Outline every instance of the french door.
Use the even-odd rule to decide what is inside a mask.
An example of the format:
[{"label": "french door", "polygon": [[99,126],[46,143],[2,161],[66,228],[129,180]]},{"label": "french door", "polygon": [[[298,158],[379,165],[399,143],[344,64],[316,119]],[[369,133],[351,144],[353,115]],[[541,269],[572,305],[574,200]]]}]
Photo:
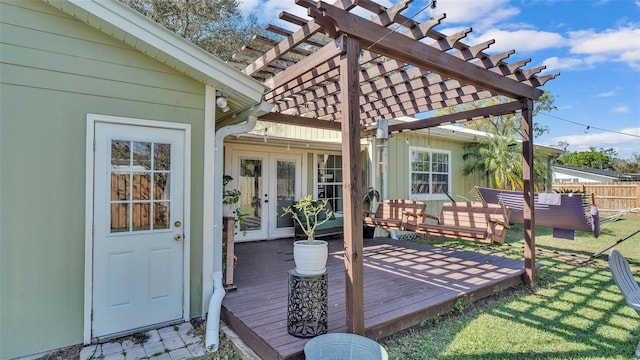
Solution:
[{"label": "french door", "polygon": [[290,215],[282,216],[284,207],[288,206],[301,197],[301,154],[237,151],[233,151],[231,158],[227,163],[227,173],[235,179],[226,187],[233,186],[242,192],[238,206],[239,211],[243,213],[243,222],[239,224],[235,237],[236,241],[244,241],[270,239],[293,236],[293,221]]}]

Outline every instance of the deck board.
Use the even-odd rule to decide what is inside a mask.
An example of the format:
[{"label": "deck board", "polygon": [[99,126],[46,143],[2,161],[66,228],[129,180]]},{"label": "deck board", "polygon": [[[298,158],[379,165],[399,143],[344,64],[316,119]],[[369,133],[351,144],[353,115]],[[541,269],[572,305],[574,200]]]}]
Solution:
[{"label": "deck board", "polygon": [[[464,302],[474,301],[520,283],[524,272],[523,261],[466,251],[438,247],[401,240],[384,239],[366,240],[364,246],[364,299],[366,336],[376,339],[381,338],[452,309],[456,300],[462,297]],[[288,270],[294,268],[293,257],[293,245],[290,239],[236,243],[235,250],[238,260],[234,281],[238,289],[227,294],[223,301],[222,318],[262,359],[303,359],[303,349],[308,339],[300,339],[287,334]],[[329,276],[328,305],[328,332],[344,332],[346,328],[345,270],[342,256],[343,240],[339,238],[329,240],[329,259],[327,264]]]}]

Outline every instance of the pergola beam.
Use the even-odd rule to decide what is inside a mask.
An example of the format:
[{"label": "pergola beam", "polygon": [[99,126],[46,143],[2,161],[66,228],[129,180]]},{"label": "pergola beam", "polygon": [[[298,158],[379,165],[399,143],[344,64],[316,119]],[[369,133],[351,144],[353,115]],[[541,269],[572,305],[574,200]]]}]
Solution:
[{"label": "pergola beam", "polygon": [[394,58],[420,68],[429,69],[440,74],[486,89],[499,92],[511,98],[537,98],[543,94],[541,90],[525,85],[496,73],[487,71],[476,65],[457,58],[430,46],[393,31],[360,17],[323,2],[318,2],[318,9],[308,8],[309,16],[324,24],[331,23],[335,24],[336,28],[334,32],[338,31],[361,39],[363,48],[373,51],[384,56]]},{"label": "pergola beam", "polygon": [[392,133],[416,130],[447,124],[475,120],[492,116],[497,116],[515,113],[523,109],[525,105],[522,101],[514,101],[507,103],[501,104],[454,113],[400,124],[392,125],[388,127],[389,133]]},{"label": "pergola beam", "polygon": [[288,115],[274,112],[270,112],[263,115],[259,117],[259,120],[298,126],[318,128],[332,130],[341,131],[341,124],[338,122],[320,120],[313,118],[304,117],[293,115]]}]

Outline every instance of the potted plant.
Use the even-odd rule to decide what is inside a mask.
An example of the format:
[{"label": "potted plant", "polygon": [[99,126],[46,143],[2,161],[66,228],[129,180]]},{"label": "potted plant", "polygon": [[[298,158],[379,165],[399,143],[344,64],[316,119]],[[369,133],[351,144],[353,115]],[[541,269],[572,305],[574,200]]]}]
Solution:
[{"label": "potted plant", "polygon": [[[380,193],[372,187],[369,187],[368,191],[365,195],[363,199],[363,209],[367,210],[372,215],[375,211],[378,203],[380,199]],[[367,226],[363,226],[363,237],[369,239],[374,237],[375,227]]]},{"label": "potted plant", "polygon": [[325,272],[328,255],[328,242],[314,239],[314,233],[317,226],[321,225],[330,220],[333,213],[328,204],[328,199],[316,201],[312,199],[311,195],[308,195],[289,206],[284,208],[282,216],[290,214],[307,236],[307,240],[294,241],[294,260],[297,272],[304,275],[318,275]]},{"label": "potted plant", "polygon": [[229,175],[223,175],[223,204],[229,206],[234,218],[238,222],[240,230],[246,232],[245,219],[246,214],[242,213],[238,205],[240,198],[241,194],[240,190],[236,189],[226,190],[225,186],[234,179]]}]

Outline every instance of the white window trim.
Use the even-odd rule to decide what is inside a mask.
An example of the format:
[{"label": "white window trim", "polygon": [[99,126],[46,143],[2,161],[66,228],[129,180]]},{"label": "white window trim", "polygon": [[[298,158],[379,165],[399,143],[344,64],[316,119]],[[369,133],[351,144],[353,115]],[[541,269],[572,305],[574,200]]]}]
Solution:
[{"label": "white window trim", "polygon": [[[317,159],[319,154],[328,155],[339,156],[343,156],[341,152],[327,151],[317,151],[312,153],[313,155],[313,195],[314,199],[318,199],[318,188],[320,183],[318,180],[318,164]],[[343,211],[338,212],[334,212],[334,216],[339,217],[343,217]],[[339,183],[344,185],[344,179]],[[342,199],[344,199],[344,191],[343,193]]]},{"label": "white window trim", "polygon": [[[443,200],[447,201],[450,200],[448,196],[444,194],[440,193],[435,194],[431,193],[427,194],[415,194],[411,193],[412,189],[411,184],[412,179],[411,174],[412,174],[411,163],[411,153],[415,151],[428,152],[431,160],[431,154],[437,153],[440,154],[446,154],[448,157],[448,176],[447,187],[451,192],[452,186],[452,168],[451,163],[452,159],[451,155],[451,151],[438,149],[421,147],[417,146],[409,146],[409,150],[407,155],[408,165],[408,186],[409,198],[413,200],[419,200],[423,201],[430,200]],[[428,180],[431,182],[431,175]],[[429,189],[431,189],[431,184],[429,184]],[[430,168],[429,173],[432,174],[431,170]]]}]

